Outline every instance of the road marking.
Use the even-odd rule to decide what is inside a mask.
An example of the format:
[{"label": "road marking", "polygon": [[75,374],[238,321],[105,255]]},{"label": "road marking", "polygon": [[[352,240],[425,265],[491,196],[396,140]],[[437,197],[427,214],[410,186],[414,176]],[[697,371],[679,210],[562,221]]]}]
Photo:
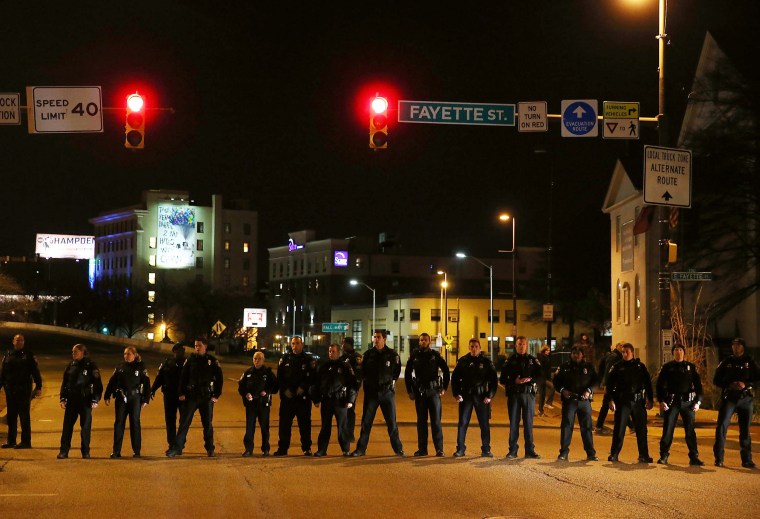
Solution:
[{"label": "road marking", "polygon": [[0,494],[0,497],[51,497],[56,496],[59,494]]}]

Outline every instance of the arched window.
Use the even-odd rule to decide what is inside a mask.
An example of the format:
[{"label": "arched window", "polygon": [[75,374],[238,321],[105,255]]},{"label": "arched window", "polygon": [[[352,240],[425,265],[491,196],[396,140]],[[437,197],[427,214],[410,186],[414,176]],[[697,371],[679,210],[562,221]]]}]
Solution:
[{"label": "arched window", "polygon": [[626,281],[622,286],[622,316],[623,324],[627,326],[630,325],[630,286]]},{"label": "arched window", "polygon": [[615,308],[616,316],[616,322],[621,323],[621,312],[622,308],[621,299],[621,283],[618,278],[616,285],[616,304]]},{"label": "arched window", "polygon": [[635,296],[634,307],[634,317],[636,321],[641,321],[641,287],[640,278],[638,274],[636,274],[635,279],[635,283],[634,292]]}]

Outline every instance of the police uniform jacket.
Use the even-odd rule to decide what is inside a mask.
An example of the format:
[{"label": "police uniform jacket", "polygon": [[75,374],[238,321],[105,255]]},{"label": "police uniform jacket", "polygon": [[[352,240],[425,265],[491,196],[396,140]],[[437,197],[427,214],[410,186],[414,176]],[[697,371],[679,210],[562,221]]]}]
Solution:
[{"label": "police uniform jacket", "polygon": [[[723,396],[733,400],[737,400],[746,396],[754,396],[754,384],[758,379],[758,369],[753,359],[746,354],[739,357],[732,355],[719,364],[714,376],[714,384],[723,389]],[[732,382],[744,382],[745,388],[742,390],[731,389]]]},{"label": "police uniform jacket", "polygon": [[334,360],[329,360],[318,368],[316,376],[316,383],[313,389],[313,400],[318,403],[321,402],[329,402],[344,406],[349,403],[353,404],[356,399],[356,380],[354,372],[349,363],[339,359]]},{"label": "police uniform jacket", "polygon": [[315,372],[315,362],[311,354],[304,351],[297,355],[291,351],[287,353],[280,359],[277,372],[277,379],[279,383],[281,396],[284,396],[286,389],[295,395],[300,387],[305,397],[309,398],[309,390],[313,383]]},{"label": "police uniform jacket", "polygon": [[201,355],[197,353],[193,353],[185,360],[180,377],[179,392],[179,396],[189,397],[199,399],[219,398],[222,392],[223,380],[222,371],[219,363],[217,359],[208,353]]},{"label": "police uniform jacket", "polygon": [[[555,387],[561,392],[566,390],[573,394],[568,398],[571,399],[580,399],[587,390],[590,394],[598,384],[598,376],[593,366],[588,362],[584,360],[577,362],[570,360],[561,365],[554,379]],[[568,399],[562,394],[563,401]]]},{"label": "police uniform jacket", "polygon": [[401,369],[400,357],[395,351],[386,345],[380,350],[374,347],[370,348],[364,355],[360,370],[360,375],[364,385],[365,392],[377,392],[391,390],[394,388],[395,382],[400,375]]},{"label": "police uniform jacket", "polygon": [[42,389],[42,381],[36,358],[32,353],[25,348],[18,350],[14,349],[6,351],[0,369],[0,386],[6,390],[6,394],[18,393],[31,395],[33,380],[35,387],[35,391]]},{"label": "police uniform jacket", "polygon": [[493,398],[497,389],[497,373],[490,359],[481,352],[476,356],[467,354],[458,359],[457,364],[451,377],[452,392],[454,397],[464,397],[471,396],[482,400],[486,398]]},{"label": "police uniform jacket", "polygon": [[[271,395],[277,392],[279,388],[277,379],[273,371],[267,366],[263,366],[259,368],[252,366],[243,373],[238,382],[238,393],[242,396],[244,405],[254,405],[258,402],[263,402],[267,403],[271,402]],[[247,401],[246,396],[249,392],[253,397],[253,401]],[[263,391],[267,394],[264,396],[260,395]]]},{"label": "police uniform jacket", "polygon": [[607,377],[612,367],[618,363],[622,361],[622,356],[621,352],[616,349],[612,351],[607,353],[600,363],[599,368],[599,375],[601,376],[601,380],[600,387],[605,387],[607,384]]},{"label": "police uniform jacket", "polygon": [[658,377],[656,387],[656,393],[658,401],[673,405],[674,400],[686,401],[701,402],[703,391],[701,381],[695,365],[686,361],[679,362],[671,361],[662,366],[661,370]]},{"label": "police uniform jacket", "polygon": [[78,401],[95,403],[99,401],[103,393],[103,386],[99,370],[95,362],[87,357],[85,357],[80,360],[72,360],[68,365],[64,371],[62,383],[60,391],[60,402]]},{"label": "police uniform jacket", "polygon": [[121,362],[115,369],[106,387],[104,398],[109,401],[112,395],[122,397],[126,401],[127,397],[139,395],[141,403],[149,402],[150,398],[150,383],[147,371],[142,361],[135,360],[131,362]]},{"label": "police uniform jacket", "polygon": [[412,354],[408,360],[405,370],[405,384],[408,393],[421,395],[432,396],[439,393],[441,389],[447,390],[450,380],[450,372],[448,366],[445,361],[441,356],[439,352],[430,348],[419,349]]},{"label": "police uniform jacket", "polygon": [[648,402],[653,400],[653,392],[650,375],[646,367],[637,357],[627,361],[623,360],[612,367],[607,378],[607,385],[615,402],[624,402],[643,401],[645,398]]},{"label": "police uniform jacket", "polygon": [[[535,393],[537,384],[542,381],[543,378],[541,366],[538,360],[531,355],[527,354],[522,355],[515,353],[507,359],[503,367],[499,381],[504,385],[507,394],[522,393]],[[515,381],[517,377],[522,378],[531,377],[531,381],[518,385]]]},{"label": "police uniform jacket", "polygon": [[346,353],[341,354],[340,360],[348,362],[353,370],[356,377],[356,385],[355,389],[359,389],[361,383],[357,375],[362,361],[362,355],[354,350]]},{"label": "police uniform jacket", "polygon": [[179,359],[173,356],[164,360],[160,365],[155,379],[151,388],[151,393],[155,393],[160,387],[165,396],[176,398],[178,395],[180,377],[185,358]]}]

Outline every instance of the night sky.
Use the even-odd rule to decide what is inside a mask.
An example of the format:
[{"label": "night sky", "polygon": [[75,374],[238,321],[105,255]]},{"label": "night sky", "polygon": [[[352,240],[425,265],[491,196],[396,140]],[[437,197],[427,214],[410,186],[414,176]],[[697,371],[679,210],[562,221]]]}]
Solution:
[{"label": "night sky", "polygon": [[[460,247],[485,258],[510,245],[510,229],[498,227],[493,216],[504,208],[518,217],[518,245],[545,246],[548,235],[550,170],[555,180],[552,214],[555,261],[590,285],[605,290],[609,283],[609,220],[600,210],[617,155],[640,154],[643,144],[656,144],[656,129],[644,126],[641,141],[560,138],[559,122],[551,122],[548,134],[518,133],[516,128],[398,124],[392,111],[389,150],[373,153],[368,147],[368,97],[377,90],[388,96],[393,108],[399,99],[494,103],[547,100],[550,113],[559,113],[561,99],[599,99],[641,102],[643,116],[657,113],[657,0],[580,0],[512,1],[449,5],[438,2],[331,2],[327,3],[221,2],[54,2],[44,9],[12,5],[2,6],[0,92],[21,92],[24,101],[26,86],[100,85],[105,108],[103,134],[28,135],[24,118],[20,127],[0,126],[1,217],[0,255],[32,255],[35,233],[92,233],[88,219],[106,210],[138,203],[142,189],[157,188],[187,189],[199,203],[209,203],[212,192],[248,200],[259,213],[262,248],[286,244],[288,231],[313,227],[320,238],[395,232],[409,253],[449,254]],[[705,32],[746,34],[748,53],[758,54],[759,2],[752,0],[670,0],[669,7],[668,103],[679,122]],[[150,108],[173,108],[176,112],[152,111],[148,116],[144,151],[123,149],[124,97],[136,89],[145,94]]]}]

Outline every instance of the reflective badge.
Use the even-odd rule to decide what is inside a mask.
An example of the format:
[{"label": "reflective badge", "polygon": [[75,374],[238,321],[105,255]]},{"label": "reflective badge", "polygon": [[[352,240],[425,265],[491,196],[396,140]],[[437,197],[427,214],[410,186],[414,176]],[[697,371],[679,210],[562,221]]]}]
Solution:
[{"label": "reflective badge", "polygon": [[207,361],[209,366],[211,365],[211,359],[207,359],[209,360]]},{"label": "reflective badge", "polygon": [[588,373],[587,368],[584,368],[583,370],[583,374],[586,375]]},{"label": "reflective badge", "polygon": [[342,369],[340,368],[338,368],[337,371],[338,374],[341,374],[342,373]]},{"label": "reflective badge", "polygon": [[135,372],[135,376],[139,376],[139,372],[137,369]]},{"label": "reflective badge", "polygon": [[306,366],[307,365],[303,364],[301,365],[301,369],[305,371],[306,370]]},{"label": "reflective badge", "polygon": [[692,366],[688,365],[687,366],[687,371],[690,371],[690,367]]},{"label": "reflective badge", "polygon": [[250,378],[251,376],[251,375],[249,372],[247,375],[246,373],[246,378]]},{"label": "reflective badge", "polygon": [[87,371],[86,368],[83,372],[83,375],[85,376],[87,375]]},{"label": "reflective badge", "polygon": [[390,361],[386,361],[386,367],[389,367],[390,365]]}]

